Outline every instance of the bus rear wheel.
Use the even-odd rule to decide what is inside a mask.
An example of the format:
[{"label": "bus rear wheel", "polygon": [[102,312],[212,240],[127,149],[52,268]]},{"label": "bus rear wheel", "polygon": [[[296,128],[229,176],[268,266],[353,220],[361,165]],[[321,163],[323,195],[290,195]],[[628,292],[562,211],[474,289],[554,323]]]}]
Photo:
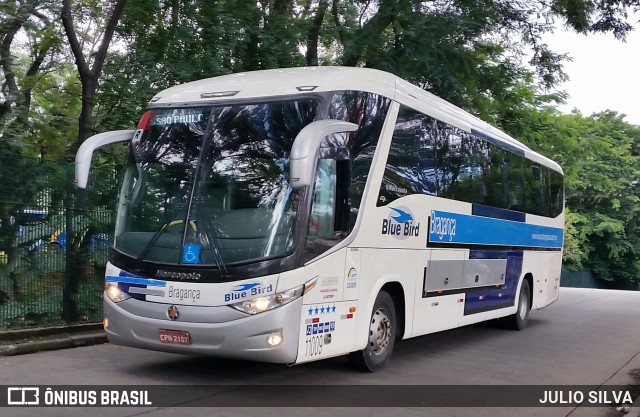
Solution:
[{"label": "bus rear wheel", "polygon": [[374,372],[384,367],[390,360],[395,343],[397,326],[395,307],[392,297],[386,291],[381,291],[378,295],[375,302],[369,324],[367,345],[363,350],[350,354],[350,360],[356,367],[370,372]]},{"label": "bus rear wheel", "polygon": [[518,297],[516,313],[511,316],[507,317],[507,326],[515,330],[522,330],[527,326],[529,315],[531,308],[530,285],[526,278],[522,283]]}]

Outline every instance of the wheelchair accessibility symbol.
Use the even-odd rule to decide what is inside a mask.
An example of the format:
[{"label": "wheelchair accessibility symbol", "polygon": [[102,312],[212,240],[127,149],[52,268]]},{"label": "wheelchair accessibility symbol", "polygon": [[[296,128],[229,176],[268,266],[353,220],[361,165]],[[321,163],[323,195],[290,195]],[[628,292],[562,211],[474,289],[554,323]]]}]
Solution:
[{"label": "wheelchair accessibility symbol", "polygon": [[200,248],[200,244],[185,244],[183,250],[182,263],[191,264],[198,264],[199,262]]}]

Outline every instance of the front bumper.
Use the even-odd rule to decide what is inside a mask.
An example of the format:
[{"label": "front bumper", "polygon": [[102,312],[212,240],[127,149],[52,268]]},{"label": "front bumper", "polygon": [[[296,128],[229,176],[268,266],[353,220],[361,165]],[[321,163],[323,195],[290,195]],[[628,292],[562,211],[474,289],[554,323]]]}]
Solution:
[{"label": "front bumper", "polygon": [[[105,329],[109,341],[116,344],[168,352],[194,354],[278,363],[295,363],[297,355],[302,301],[300,298],[288,304],[260,314],[250,315],[237,311],[227,306],[213,307],[191,306],[179,306],[181,316],[175,321],[168,319],[167,312],[170,304],[156,303],[130,299],[116,304],[105,296],[104,301],[104,315],[109,324]],[[191,345],[183,345],[161,342],[158,333],[160,329],[168,330],[185,331],[190,334]],[[266,343],[269,335],[280,332],[284,341],[276,347],[271,347]]]}]

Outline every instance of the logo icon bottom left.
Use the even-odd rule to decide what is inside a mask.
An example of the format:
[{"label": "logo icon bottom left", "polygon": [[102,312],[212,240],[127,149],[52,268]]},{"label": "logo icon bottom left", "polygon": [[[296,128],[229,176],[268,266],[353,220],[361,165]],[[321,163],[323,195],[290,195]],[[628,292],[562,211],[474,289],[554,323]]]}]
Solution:
[{"label": "logo icon bottom left", "polygon": [[7,392],[7,405],[39,405],[39,387],[8,387]]}]

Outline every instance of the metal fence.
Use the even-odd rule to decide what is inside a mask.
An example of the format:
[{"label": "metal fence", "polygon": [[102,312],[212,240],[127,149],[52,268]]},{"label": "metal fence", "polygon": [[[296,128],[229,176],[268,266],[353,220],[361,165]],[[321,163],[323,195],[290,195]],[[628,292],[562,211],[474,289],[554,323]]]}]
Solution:
[{"label": "metal fence", "polygon": [[0,157],[0,331],[7,330],[101,321],[101,310],[104,270],[108,258],[117,185],[115,170],[103,168],[92,169],[89,187],[81,196],[73,189],[74,164],[48,161],[3,153]]},{"label": "metal fence", "polygon": [[606,281],[598,279],[589,271],[573,271],[563,270],[561,277],[561,287],[587,288],[608,289],[613,289],[635,291],[640,291],[640,283],[626,280],[622,281]]}]

